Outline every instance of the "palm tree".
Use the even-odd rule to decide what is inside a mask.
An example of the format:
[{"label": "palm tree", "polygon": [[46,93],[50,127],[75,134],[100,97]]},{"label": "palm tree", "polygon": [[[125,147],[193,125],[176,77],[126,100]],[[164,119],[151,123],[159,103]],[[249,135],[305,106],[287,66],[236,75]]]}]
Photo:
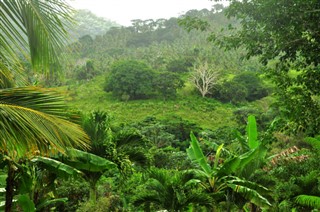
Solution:
[{"label": "palm tree", "polygon": [[201,188],[197,187],[197,181],[192,173],[187,171],[169,170],[163,169],[151,168],[148,172],[147,181],[145,184],[143,189],[139,191],[133,202],[134,205],[139,206],[144,205],[146,211],[150,211],[151,204],[153,204],[154,209],[172,211],[186,211],[188,207],[192,207],[196,206],[201,207],[212,208],[212,202],[210,196],[204,192]]},{"label": "palm tree", "polygon": [[86,135],[79,126],[71,122],[65,118],[67,114],[61,98],[46,90],[32,87],[16,87],[21,85],[27,86],[22,76],[23,67],[21,64],[21,58],[30,61],[34,71],[48,71],[50,66],[59,61],[58,53],[65,43],[67,33],[61,19],[70,21],[72,9],[62,0],[2,0],[0,3],[0,27],[1,31],[0,40],[0,129],[1,136],[0,145],[0,154],[4,155],[8,171],[6,191],[6,202],[5,211],[11,211],[14,188],[15,164],[19,158],[26,157],[33,154],[48,154],[53,151],[64,152],[65,148],[74,146],[87,147],[88,139]]},{"label": "palm tree", "polygon": [[83,128],[90,138],[91,142],[91,146],[90,153],[103,157],[117,164],[121,171],[126,166],[131,166],[131,163],[142,166],[147,166],[149,161],[146,151],[147,148],[145,139],[143,137],[137,130],[130,128],[123,127],[120,129],[112,125],[111,118],[109,114],[103,111],[94,111],[86,116],[83,122]]}]

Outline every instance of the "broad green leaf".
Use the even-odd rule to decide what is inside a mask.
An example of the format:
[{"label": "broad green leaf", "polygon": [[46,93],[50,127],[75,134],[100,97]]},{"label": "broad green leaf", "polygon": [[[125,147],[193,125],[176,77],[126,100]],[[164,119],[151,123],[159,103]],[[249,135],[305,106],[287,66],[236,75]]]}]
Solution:
[{"label": "broad green leaf", "polygon": [[20,165],[18,169],[19,169],[20,174],[16,181],[18,182],[16,183],[20,185],[19,186],[17,189],[17,193],[21,194],[25,194],[30,192],[32,189],[34,185],[34,177],[31,171],[29,170],[33,169],[25,165]]},{"label": "broad green leaf", "polygon": [[39,165],[51,171],[61,177],[66,177],[73,176],[82,175],[83,173],[75,168],[56,160],[50,158],[38,156],[31,160],[32,162],[39,163]]},{"label": "broad green leaf", "polygon": [[190,186],[195,185],[196,185],[202,182],[201,180],[197,179],[193,179],[189,180],[186,184],[185,182],[185,186],[187,186],[192,185]]},{"label": "broad green leaf", "polygon": [[264,197],[261,195],[255,190],[242,185],[240,185],[228,183],[228,187],[233,188],[231,189],[237,193],[240,193],[246,198],[256,205],[263,208],[267,208],[271,206],[270,202]]},{"label": "broad green leaf", "polygon": [[218,171],[218,175],[221,176],[228,175],[232,173],[238,172],[239,173],[240,172],[248,165],[252,162],[254,161],[258,161],[262,158],[264,158],[267,152],[267,150],[264,146],[260,145],[258,148],[251,150],[239,156],[234,157],[228,160],[223,163]]},{"label": "broad green leaf", "polygon": [[256,148],[245,153],[239,156],[240,162],[239,167],[237,167],[241,170],[245,168],[246,166],[252,162],[258,162],[266,156],[267,150],[263,145],[261,145]]},{"label": "broad green leaf", "polygon": [[3,187],[1,186],[5,187],[6,183],[6,181],[7,175],[5,174],[1,174],[0,177],[0,187]]},{"label": "broad green leaf", "polygon": [[248,144],[249,148],[252,149],[256,148],[259,144],[258,139],[257,141],[258,135],[256,121],[254,116],[252,115],[251,114],[248,118],[247,128]]},{"label": "broad green leaf", "polygon": [[239,167],[241,160],[239,157],[234,157],[228,160],[223,163],[218,171],[218,173],[217,173],[220,177],[231,174],[232,173],[236,172],[237,169],[239,169]]},{"label": "broad green leaf", "polygon": [[113,169],[117,167],[114,163],[106,159],[90,153],[75,149],[67,149],[67,153],[68,157],[63,156],[62,158],[63,162],[79,170],[83,171],[98,172],[105,171],[109,169]]},{"label": "broad green leaf", "polygon": [[1,201],[0,204],[0,210],[4,210],[5,205],[5,201]]},{"label": "broad green leaf", "polygon": [[28,195],[19,195],[19,196],[16,203],[21,207],[22,211],[34,212],[35,210],[35,206],[32,200],[31,201]]},{"label": "broad green leaf", "polygon": [[237,185],[241,185],[254,190],[260,193],[260,194],[264,193],[265,194],[270,192],[271,191],[267,188],[261,185],[254,182],[253,182],[246,180],[241,179],[237,177],[232,177],[235,179],[228,180],[228,183]]},{"label": "broad green leaf", "polygon": [[210,166],[208,165],[207,160],[203,153],[201,149],[198,141],[194,135],[193,133],[190,134],[191,140],[190,147],[188,148],[187,153],[190,159],[198,164],[206,173],[210,175],[212,171]]}]

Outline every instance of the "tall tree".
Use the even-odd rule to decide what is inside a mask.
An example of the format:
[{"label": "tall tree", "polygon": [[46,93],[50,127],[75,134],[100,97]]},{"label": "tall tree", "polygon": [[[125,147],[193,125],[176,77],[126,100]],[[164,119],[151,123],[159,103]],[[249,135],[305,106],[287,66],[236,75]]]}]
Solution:
[{"label": "tall tree", "polygon": [[[258,0],[250,1],[230,0],[230,5],[225,11],[226,15],[231,18],[235,18],[240,21],[241,27],[230,27],[231,31],[227,36],[222,36],[212,35],[211,39],[225,47],[231,48],[243,46],[247,49],[247,57],[258,56],[265,65],[272,60],[276,65],[268,70],[268,74],[277,84],[279,100],[278,102],[284,109],[280,112],[294,124],[294,129],[301,129],[308,134],[314,135],[318,133],[320,129],[320,105],[315,97],[320,95],[319,69],[320,59],[318,55],[320,44],[320,30],[319,26],[320,10],[320,3],[316,0],[305,1],[297,0],[285,1],[287,0]],[[297,70],[293,77],[291,70]]]},{"label": "tall tree", "polygon": [[192,83],[194,83],[194,84],[203,97],[210,93],[210,89],[216,84],[218,79],[219,73],[211,67],[210,68],[209,64],[206,62],[202,63],[198,63],[198,65],[195,65],[194,70],[192,73],[191,78]]},{"label": "tall tree", "polygon": [[0,26],[1,30],[0,43],[0,86],[1,90],[0,117],[1,130],[0,152],[4,157],[7,164],[8,173],[6,191],[6,202],[5,211],[11,211],[15,185],[14,181],[15,175],[15,162],[22,157],[26,157],[31,154],[48,154],[53,151],[57,151],[64,152],[65,148],[75,146],[86,147],[88,139],[86,135],[79,126],[67,120],[66,111],[61,98],[55,95],[42,89],[30,87],[16,88],[8,88],[16,85],[27,85],[21,81],[14,81],[14,79],[19,79],[23,70],[20,60],[21,56],[30,61],[35,71],[47,71],[53,63],[57,63],[59,60],[58,52],[63,46],[67,37],[67,33],[61,19],[71,21],[70,17],[72,10],[63,0],[47,0],[43,1],[35,0],[4,0],[0,2]]}]

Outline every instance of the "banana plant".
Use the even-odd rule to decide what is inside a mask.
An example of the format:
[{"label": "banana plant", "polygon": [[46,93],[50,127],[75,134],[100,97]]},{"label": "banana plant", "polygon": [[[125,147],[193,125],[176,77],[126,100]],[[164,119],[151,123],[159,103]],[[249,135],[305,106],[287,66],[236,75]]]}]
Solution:
[{"label": "banana plant", "polygon": [[[65,164],[50,158],[41,156],[35,156],[34,158],[21,160],[18,162],[13,161],[7,162],[13,164],[15,170],[14,181],[10,183],[14,186],[13,201],[14,205],[18,206],[24,211],[33,211],[40,210],[45,207],[49,207],[57,203],[63,203],[67,201],[67,198],[55,198],[52,191],[54,190],[54,182],[57,177],[68,177],[72,176],[76,177],[81,177],[82,173],[78,170]],[[7,184],[7,174],[2,174],[4,175],[0,175],[0,189],[1,193],[6,193],[6,189],[1,187]],[[0,201],[0,209],[5,206],[5,201]],[[10,158],[6,156],[6,161],[10,160]]]},{"label": "banana plant", "polygon": [[196,171],[200,176],[205,177],[206,180],[200,182],[203,187],[213,194],[217,201],[221,201],[225,195],[228,205],[231,203],[230,198],[230,190],[246,199],[250,202],[262,208],[268,208],[272,204],[262,195],[268,193],[268,189],[261,185],[250,181],[245,178],[241,177],[243,173],[254,162],[265,157],[266,153],[266,149],[257,139],[257,129],[254,117],[250,116],[248,119],[247,132],[248,137],[247,140],[247,144],[248,150],[243,154],[234,156],[220,163],[220,158],[223,148],[223,144],[218,147],[215,154],[213,166],[208,165],[207,159],[204,155],[197,139],[192,132],[190,136],[191,140],[190,146],[187,150],[187,153],[190,159],[200,167]]},{"label": "banana plant", "polygon": [[101,177],[105,171],[112,169],[118,170],[116,164],[106,159],[88,152],[83,151],[75,149],[70,148],[66,150],[66,155],[59,154],[61,155],[56,156],[57,159],[62,162],[82,172],[83,173],[83,177],[89,182],[90,186],[90,195],[89,197],[90,201],[95,202],[96,200],[96,185],[98,181]]},{"label": "banana plant", "polygon": [[[29,160],[26,160],[22,163],[18,163],[13,161],[15,169],[15,182],[12,183],[15,185],[15,190],[13,202],[25,211],[30,211],[30,212],[50,207],[58,203],[63,203],[67,201],[67,198],[55,198],[53,191],[54,189],[54,182],[57,177],[67,178],[69,177],[80,178],[82,177],[89,181],[91,186],[90,195],[90,199],[94,201],[96,198],[96,192],[95,190],[97,182],[105,170],[116,168],[115,164],[105,159],[90,153],[74,149],[66,149],[66,155],[56,155],[51,158],[42,156],[36,156]],[[2,179],[4,186],[6,183],[5,181],[6,175],[2,178],[0,174],[0,180]],[[0,202],[0,210],[4,205],[5,201]],[[1,192],[6,190],[0,188]]]}]

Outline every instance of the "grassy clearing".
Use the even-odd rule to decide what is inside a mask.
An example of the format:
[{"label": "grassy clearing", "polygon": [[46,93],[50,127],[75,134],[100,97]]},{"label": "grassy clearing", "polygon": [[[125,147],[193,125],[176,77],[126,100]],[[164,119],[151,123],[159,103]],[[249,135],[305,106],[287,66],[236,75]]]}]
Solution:
[{"label": "grassy clearing", "polygon": [[121,123],[131,123],[141,121],[148,117],[152,116],[158,119],[170,119],[173,117],[179,117],[190,122],[198,124],[201,128],[214,129],[226,126],[236,126],[236,123],[232,120],[234,106],[222,104],[212,99],[205,99],[191,94],[190,84],[180,91],[179,91],[177,99],[173,100],[165,101],[157,99],[140,100],[124,102],[116,100],[110,94],[103,91],[104,76],[100,76],[88,82],[81,83],[66,87],[59,88],[60,90],[65,92],[67,96],[66,100],[68,105],[85,113],[95,110],[101,110],[109,112],[116,122]]}]

